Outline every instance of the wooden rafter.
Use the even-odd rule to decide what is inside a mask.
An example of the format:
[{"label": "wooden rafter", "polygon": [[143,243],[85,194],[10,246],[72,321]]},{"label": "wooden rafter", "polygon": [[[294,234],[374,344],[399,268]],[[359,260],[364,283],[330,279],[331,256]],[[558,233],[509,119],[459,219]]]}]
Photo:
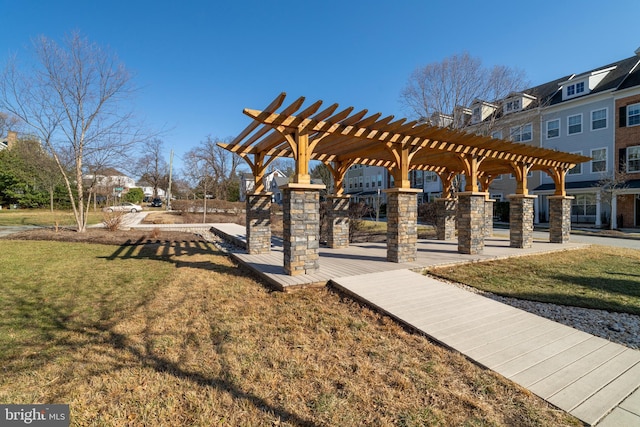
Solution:
[{"label": "wooden rafter", "polygon": [[322,101],[317,101],[302,110],[305,98],[301,97],[282,109],[286,95],[282,92],[264,110],[244,109],[244,113],[253,120],[231,143],[218,145],[242,156],[252,165],[252,170],[264,169],[265,159],[281,156],[292,157],[296,160],[296,182],[309,183],[307,161],[337,162],[341,164],[358,163],[388,167],[396,179],[396,185],[407,186],[408,182],[405,175],[411,169],[435,171],[442,176],[461,171],[468,175],[468,191],[477,191],[477,181],[480,173],[486,178],[512,172],[526,180],[526,170],[541,170],[549,173],[557,184],[562,184],[563,188],[559,193],[564,192],[564,172],[575,165],[590,160],[588,157],[546,149],[419,123],[377,113],[368,115],[367,109],[354,112],[353,106],[340,110],[337,103],[321,110]]}]

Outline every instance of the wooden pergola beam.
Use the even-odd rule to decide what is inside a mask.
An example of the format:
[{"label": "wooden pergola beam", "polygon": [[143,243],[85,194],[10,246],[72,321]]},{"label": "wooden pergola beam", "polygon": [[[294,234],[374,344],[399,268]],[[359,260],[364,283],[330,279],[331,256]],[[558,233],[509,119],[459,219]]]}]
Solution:
[{"label": "wooden pergola beam", "polygon": [[308,160],[318,160],[325,162],[358,162],[371,165],[385,165],[396,177],[396,186],[408,186],[408,170],[431,170],[441,174],[461,171],[468,175],[468,191],[477,191],[477,176],[493,176],[515,170],[517,176],[524,171],[524,164],[528,170],[543,170],[554,177],[554,182],[564,187],[564,175],[568,169],[576,164],[589,160],[588,157],[546,149],[419,123],[402,118],[394,121],[394,116],[382,117],[381,112],[367,116],[367,109],[353,113],[353,106],[336,113],[339,104],[334,104],[319,112],[323,101],[317,101],[301,111],[305,98],[301,97],[277,113],[284,102],[285,94],[281,93],[263,110],[244,109],[244,113],[254,120],[231,143],[219,145],[248,159],[249,154],[262,159],[272,156],[282,156],[293,157],[296,161],[296,180],[305,183],[308,178]]}]

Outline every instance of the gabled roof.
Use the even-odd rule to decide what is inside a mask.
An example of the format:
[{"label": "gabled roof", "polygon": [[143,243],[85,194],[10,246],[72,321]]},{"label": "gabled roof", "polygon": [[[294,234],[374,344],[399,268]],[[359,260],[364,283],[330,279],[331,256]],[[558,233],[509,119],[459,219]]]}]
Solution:
[{"label": "gabled roof", "polygon": [[618,87],[617,90],[621,90],[626,89],[633,87],[640,86],[640,57],[637,57],[638,63],[631,72]]},{"label": "gabled roof", "polygon": [[[634,56],[603,66],[594,69],[580,74],[573,77],[571,80],[577,79],[608,68],[613,68],[599,84],[584,95],[571,98],[571,100],[598,93],[618,89],[621,84],[626,83],[625,81],[629,74],[636,66],[640,60],[640,56],[634,55]],[[562,96],[562,92],[558,91],[552,98],[548,105],[555,105],[563,102]],[[560,84],[570,79],[568,78],[559,81]]]},{"label": "gabled roof", "polygon": [[93,173],[89,173],[89,175],[94,175],[107,177],[120,176],[128,176],[114,168],[110,167],[105,167],[107,168],[102,168],[98,170],[99,171]]},{"label": "gabled roof", "polygon": [[289,183],[289,179],[290,178],[286,177],[275,176],[273,181],[277,187],[283,186]]}]

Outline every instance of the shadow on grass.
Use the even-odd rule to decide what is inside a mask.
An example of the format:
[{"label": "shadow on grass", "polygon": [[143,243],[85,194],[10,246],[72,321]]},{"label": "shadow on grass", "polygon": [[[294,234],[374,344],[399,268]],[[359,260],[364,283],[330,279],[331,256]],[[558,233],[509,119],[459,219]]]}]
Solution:
[{"label": "shadow on grass", "polygon": [[135,241],[129,240],[124,245],[118,246],[116,250],[109,256],[100,258],[109,260],[124,259],[143,259],[168,262],[173,264],[178,268],[184,268],[184,267],[208,270],[237,276],[246,277],[239,268],[218,264],[211,261],[186,261],[180,258],[184,256],[208,255],[221,256],[226,256],[225,253],[215,248],[212,244],[201,241],[184,240],[182,241],[170,241],[154,240],[141,238]]},{"label": "shadow on grass", "polygon": [[[55,388],[50,386],[46,399],[52,402],[63,402],[66,396],[67,381],[83,376],[82,381],[90,384],[92,378],[137,367],[149,368],[159,373],[166,374],[204,388],[213,388],[230,395],[234,399],[245,401],[267,416],[296,425],[315,427],[317,423],[269,402],[261,396],[244,390],[234,382],[232,375],[228,375],[225,350],[219,339],[213,339],[213,347],[223,367],[218,375],[208,375],[180,366],[183,360],[176,361],[160,356],[154,349],[154,333],[149,329],[167,313],[165,312],[146,316],[142,337],[142,345],[136,345],[135,336],[117,331],[119,322],[141,310],[148,314],[151,302],[156,298],[162,298],[159,287],[138,296],[137,302],[124,310],[118,310],[118,300],[114,304],[113,296],[118,294],[117,290],[109,289],[96,296],[92,304],[96,311],[93,319],[83,319],[87,306],[74,297],[66,298],[62,301],[53,300],[40,288],[31,288],[28,297],[21,296],[20,291],[5,291],[5,299],[12,306],[12,312],[0,319],[0,331],[17,327],[29,329],[21,342],[0,342],[0,362],[7,377],[33,373],[49,364],[57,364]],[[189,302],[189,296],[185,294],[170,306],[168,310],[177,310]],[[189,336],[178,336],[181,341],[186,340]]]}]

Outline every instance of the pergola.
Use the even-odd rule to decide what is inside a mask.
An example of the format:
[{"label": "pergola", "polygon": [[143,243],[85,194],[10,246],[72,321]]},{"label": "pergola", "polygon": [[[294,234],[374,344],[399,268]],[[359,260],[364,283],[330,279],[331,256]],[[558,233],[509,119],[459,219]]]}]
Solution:
[{"label": "pergola", "polygon": [[[295,173],[290,184],[285,189],[285,270],[295,273],[287,268],[287,237],[299,237],[294,222],[301,218],[306,230],[310,219],[301,217],[315,216],[308,205],[301,216],[295,202],[300,197],[287,198],[287,193],[317,193],[323,187],[310,184],[309,165],[311,160],[324,162],[333,174],[336,200],[343,199],[343,180],[350,166],[357,164],[386,167],[394,179],[394,189],[389,190],[389,220],[388,251],[402,252],[408,241],[409,257],[387,256],[399,263],[410,259],[411,248],[412,220],[415,216],[414,208],[417,190],[410,189],[409,170],[433,171],[438,174],[443,184],[443,194],[448,195],[454,177],[459,174],[465,174],[465,191],[457,198],[462,203],[462,196],[484,201],[488,199],[486,192],[492,180],[502,174],[513,173],[518,182],[515,194],[523,200],[529,199],[527,188],[527,174],[533,170],[544,171],[554,179],[557,199],[566,200],[565,177],[568,170],[577,164],[590,160],[586,157],[430,125],[392,116],[383,117],[381,113],[369,114],[367,110],[355,111],[353,107],[341,109],[337,103],[322,109],[323,102],[319,100],[304,108],[305,98],[301,97],[284,107],[286,93],[282,93],[262,110],[244,109],[244,114],[254,119],[231,143],[219,145],[245,159],[251,168],[255,179],[254,199],[247,206],[247,234],[262,237],[266,213],[255,214],[269,204],[262,179],[270,163],[278,157],[289,157],[295,160]],[[458,213],[459,240],[467,237],[461,236],[462,227],[471,232],[470,240],[483,230],[475,230],[474,219],[465,224],[466,215]],[[249,251],[260,252],[267,244],[263,241],[253,247],[249,241]],[[463,243],[459,251],[472,254],[475,249]],[[563,218],[555,218],[561,220],[561,233],[569,235]],[[479,215],[477,201],[474,207],[463,208]],[[344,212],[345,203],[335,203],[334,208]],[[342,215],[334,215],[333,220],[344,223]],[[293,220],[287,213],[297,215]],[[485,217],[483,204],[482,222]]]}]

